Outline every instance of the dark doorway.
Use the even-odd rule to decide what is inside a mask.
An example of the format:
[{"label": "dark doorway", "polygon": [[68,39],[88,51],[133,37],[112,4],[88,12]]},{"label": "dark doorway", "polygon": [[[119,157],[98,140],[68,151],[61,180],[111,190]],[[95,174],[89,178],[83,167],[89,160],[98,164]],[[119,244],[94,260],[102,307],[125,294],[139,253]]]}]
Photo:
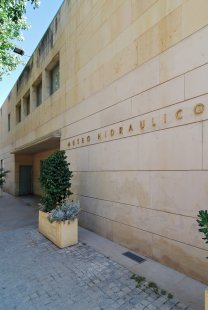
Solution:
[{"label": "dark doorway", "polygon": [[19,195],[27,195],[32,194],[33,190],[32,189],[32,166],[20,166],[19,177]]}]

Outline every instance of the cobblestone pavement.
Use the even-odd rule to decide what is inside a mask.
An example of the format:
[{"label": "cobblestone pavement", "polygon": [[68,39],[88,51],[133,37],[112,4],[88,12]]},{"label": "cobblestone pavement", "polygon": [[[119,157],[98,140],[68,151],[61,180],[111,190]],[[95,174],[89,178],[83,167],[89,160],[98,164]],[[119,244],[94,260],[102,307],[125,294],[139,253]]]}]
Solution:
[{"label": "cobblestone pavement", "polygon": [[37,232],[34,227],[26,227],[17,229],[13,231],[3,232],[0,235],[0,310],[7,310],[15,309],[28,310],[33,309],[80,310],[109,310],[113,309],[128,310],[136,310],[145,309],[150,310],[157,309],[164,310],[173,309],[177,310],[182,309],[192,309],[187,307],[174,298],[172,299],[154,294],[150,288],[145,292],[136,287],[136,282],[130,278],[132,273],[120,265],[97,252],[92,248],[85,244],[79,243],[78,245],[64,249],[59,249]]}]

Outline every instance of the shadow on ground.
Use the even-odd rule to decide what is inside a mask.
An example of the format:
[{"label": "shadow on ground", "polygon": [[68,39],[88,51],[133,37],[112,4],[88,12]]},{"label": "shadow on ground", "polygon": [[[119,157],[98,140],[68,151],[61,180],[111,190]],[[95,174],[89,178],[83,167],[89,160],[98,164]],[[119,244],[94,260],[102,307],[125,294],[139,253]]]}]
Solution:
[{"label": "shadow on ground", "polygon": [[38,207],[39,197],[33,196],[27,196],[19,198],[20,197],[14,197],[3,192],[3,196],[0,199],[0,232],[5,231],[10,231],[15,229],[24,227],[29,226],[37,226],[38,218]]}]

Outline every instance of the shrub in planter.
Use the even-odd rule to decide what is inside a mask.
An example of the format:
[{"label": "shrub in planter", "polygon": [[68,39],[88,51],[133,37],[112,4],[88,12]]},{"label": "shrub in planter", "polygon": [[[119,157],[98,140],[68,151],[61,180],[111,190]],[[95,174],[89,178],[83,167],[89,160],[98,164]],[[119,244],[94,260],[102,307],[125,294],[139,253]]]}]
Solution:
[{"label": "shrub in planter", "polygon": [[4,182],[5,184],[6,178],[6,177],[9,172],[8,170],[4,170],[4,168],[0,168],[0,196],[2,196],[3,186]]},{"label": "shrub in planter", "polygon": [[71,220],[72,221],[73,221],[78,217],[80,210],[80,203],[78,202],[68,201],[66,200],[59,206],[55,209],[54,209],[49,213],[48,218],[51,223],[56,222],[54,221],[60,222],[64,221],[62,222],[68,221],[69,224]]},{"label": "shrub in planter", "polygon": [[[203,233],[204,235],[205,236],[201,239],[204,239],[206,244],[208,244],[208,210],[200,210],[197,216],[197,221],[199,225],[199,232]],[[208,310],[208,289],[206,289],[205,292],[205,310]],[[208,260],[208,257],[207,258]]]},{"label": "shrub in planter", "polygon": [[41,233],[55,244],[61,248],[76,244],[78,241],[78,215],[80,211],[80,206],[79,202],[64,201],[55,209],[51,210],[51,212],[47,213],[39,211],[39,230]]},{"label": "shrub in planter", "polygon": [[202,240],[203,238],[208,245],[208,210],[202,210],[200,211],[199,212],[199,213],[197,217],[197,221],[199,225],[200,229],[199,227],[199,232],[203,233],[204,234],[204,238],[203,236]]},{"label": "shrub in planter", "polygon": [[44,194],[41,200],[39,215],[39,231],[46,237],[61,248],[76,244],[78,241],[78,219],[77,219],[80,208],[79,203],[71,202],[67,200],[72,193],[70,190],[71,185],[70,181],[73,173],[69,169],[69,164],[66,159],[65,151],[57,151],[41,162],[40,183]]},{"label": "shrub in planter", "polygon": [[42,190],[43,190],[43,196],[41,200],[42,210],[49,213],[52,209],[56,208],[57,204],[60,204],[64,199],[72,194],[70,190],[71,185],[70,181],[73,173],[69,169],[69,164],[66,159],[65,151],[61,150],[56,152],[51,155],[45,160],[41,161],[40,178],[39,178]]}]

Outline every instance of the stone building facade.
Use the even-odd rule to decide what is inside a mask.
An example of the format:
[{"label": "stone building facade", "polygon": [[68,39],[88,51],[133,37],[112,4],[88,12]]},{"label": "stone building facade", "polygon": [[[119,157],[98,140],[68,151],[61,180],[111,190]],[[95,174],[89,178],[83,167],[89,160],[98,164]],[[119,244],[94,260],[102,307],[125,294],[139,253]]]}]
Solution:
[{"label": "stone building facade", "polygon": [[208,249],[199,232],[196,221],[197,212],[201,209],[207,209],[208,199],[208,10],[208,0],[65,0],[1,109],[0,118],[0,155],[1,165],[10,170],[5,189],[15,195],[30,193],[41,194],[38,179],[40,167],[40,160],[45,158],[56,149],[65,149],[74,174],[73,193],[79,199],[84,210],[80,220],[81,224],[101,235],[180,271],[203,282],[208,284]]}]

